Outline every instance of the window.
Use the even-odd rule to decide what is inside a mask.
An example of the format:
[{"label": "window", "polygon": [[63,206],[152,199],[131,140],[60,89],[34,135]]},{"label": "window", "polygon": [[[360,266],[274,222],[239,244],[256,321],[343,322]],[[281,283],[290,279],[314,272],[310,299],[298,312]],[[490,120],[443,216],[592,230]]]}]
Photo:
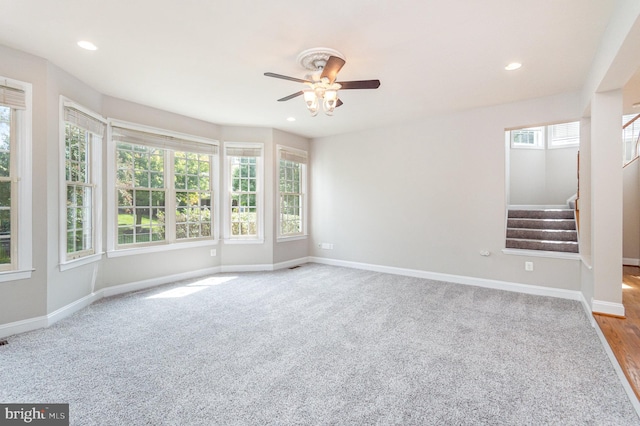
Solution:
[{"label": "window", "polygon": [[263,236],[263,217],[262,164],[262,144],[227,143],[225,147],[226,158],[227,200],[226,211],[226,240],[262,242]]},{"label": "window", "polygon": [[31,201],[31,85],[8,79],[0,79],[0,273],[0,281],[29,278],[31,274],[31,240],[32,236],[31,223],[32,212]]},{"label": "window", "polygon": [[579,145],[580,137],[580,121],[561,123],[552,125],[533,127],[508,131],[511,144],[511,148],[522,149],[550,149],[557,148],[574,147]]},{"label": "window", "polygon": [[62,250],[61,265],[73,260],[90,256],[97,253],[101,247],[100,219],[101,203],[101,144],[104,133],[105,123],[102,118],[95,114],[70,101],[61,98],[63,110],[64,127],[64,170],[63,189],[65,210],[63,217],[64,225],[62,229],[64,246]]},{"label": "window", "polygon": [[579,146],[580,136],[580,124],[579,120],[574,122],[562,123],[548,126],[549,138],[549,148],[557,148],[575,146]]},{"label": "window", "polygon": [[529,128],[515,130],[510,131],[511,142],[511,148],[518,148],[544,149],[544,127],[535,127]]},{"label": "window", "polygon": [[214,225],[213,203],[215,191],[215,176],[218,148],[214,141],[121,123],[112,123],[111,139],[115,150],[115,196],[117,200],[114,249],[170,244],[177,242],[204,242],[209,244],[217,238]]},{"label": "window", "polygon": [[278,185],[278,215],[279,219],[278,228],[278,237],[283,238],[301,236],[306,235],[306,174],[307,154],[306,152],[287,147],[277,146],[279,184]]},{"label": "window", "polygon": [[212,236],[212,217],[211,213],[212,179],[211,173],[212,167],[210,155],[176,151],[174,155],[174,163],[176,211],[176,239],[181,240]]}]

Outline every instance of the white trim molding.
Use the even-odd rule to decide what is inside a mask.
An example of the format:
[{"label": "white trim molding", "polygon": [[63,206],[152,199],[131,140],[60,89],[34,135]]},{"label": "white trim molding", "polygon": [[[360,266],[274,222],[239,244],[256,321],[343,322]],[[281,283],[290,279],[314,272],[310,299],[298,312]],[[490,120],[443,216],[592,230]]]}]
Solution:
[{"label": "white trim molding", "polygon": [[640,266],[640,259],[632,258],[623,258],[623,265],[630,266]]},{"label": "white trim molding", "polygon": [[622,303],[617,303],[613,302],[603,301],[592,299],[592,312],[601,314],[610,315],[621,317],[625,317],[625,309]]},{"label": "white trim molding", "polygon": [[309,261],[328,265],[348,267],[398,275],[429,279],[433,280],[494,289],[536,295],[553,297],[578,301],[584,305],[584,297],[580,291],[538,286],[488,279],[432,272],[427,271],[386,266],[347,261],[317,257],[310,257]]}]

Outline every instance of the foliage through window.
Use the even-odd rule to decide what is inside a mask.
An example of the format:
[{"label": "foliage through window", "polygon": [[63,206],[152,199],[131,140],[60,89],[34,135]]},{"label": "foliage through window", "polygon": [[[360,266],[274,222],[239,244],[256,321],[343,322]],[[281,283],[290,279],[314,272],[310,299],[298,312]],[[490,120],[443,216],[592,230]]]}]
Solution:
[{"label": "foliage through window", "polygon": [[113,126],[113,138],[116,143],[116,189],[118,202],[117,209],[117,246],[121,248],[129,246],[170,243],[177,241],[188,241],[215,238],[212,213],[214,192],[213,177],[217,146],[209,143],[202,143]]},{"label": "foliage through window", "polygon": [[0,270],[7,270],[6,266],[11,266],[12,260],[12,243],[15,239],[14,231],[12,233],[12,222],[13,210],[15,210],[15,197],[11,197],[14,190],[13,180],[15,167],[12,167],[12,154],[15,150],[15,144],[13,143],[12,130],[15,122],[12,108],[0,105],[0,265],[5,266],[0,268]]},{"label": "foliage through window", "polygon": [[124,245],[164,241],[165,237],[164,219],[165,215],[165,150],[146,146],[127,143],[117,143],[117,172],[118,214],[117,225],[118,245]]},{"label": "foliage through window", "polygon": [[71,260],[96,253],[97,233],[95,216],[100,206],[99,200],[100,196],[99,185],[100,178],[99,169],[99,160],[100,144],[104,131],[104,123],[67,103],[64,108],[65,123],[64,148],[65,156],[64,160],[66,204],[66,224],[65,228],[66,254],[64,260]]},{"label": "foliage through window", "polygon": [[[31,271],[31,167],[30,160],[31,142],[26,128],[30,123],[29,119],[31,112],[27,104],[30,97],[30,89],[20,83],[4,79],[0,83],[0,271]],[[12,279],[13,275],[5,275],[3,280]]]},{"label": "foliage through window", "polygon": [[184,239],[206,237],[212,237],[212,230],[211,197],[212,193],[211,176],[211,156],[207,155],[185,152],[174,152],[175,187],[177,207],[176,212],[176,239]]},{"label": "foliage through window", "polygon": [[235,156],[230,158],[232,178],[230,200],[231,198],[231,235],[236,237],[241,236],[257,236],[258,232],[258,214],[257,191],[257,161],[256,157],[239,157]]},{"label": "foliage through window", "polygon": [[306,152],[283,147],[278,147],[278,155],[279,161],[278,166],[279,184],[278,188],[279,198],[279,237],[283,237],[304,235],[305,231],[305,219],[306,209],[305,205],[306,181],[306,170],[307,156]]},{"label": "foliage through window", "polygon": [[225,147],[227,194],[225,221],[226,226],[225,237],[229,240],[261,241],[263,237],[262,185],[262,144],[228,142]]}]

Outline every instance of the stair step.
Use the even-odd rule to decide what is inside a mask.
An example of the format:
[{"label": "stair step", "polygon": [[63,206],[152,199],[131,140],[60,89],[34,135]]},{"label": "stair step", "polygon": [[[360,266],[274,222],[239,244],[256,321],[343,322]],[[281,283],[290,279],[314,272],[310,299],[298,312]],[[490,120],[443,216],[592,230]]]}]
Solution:
[{"label": "stair step", "polygon": [[508,238],[538,240],[565,241],[570,241],[577,242],[577,230],[551,229],[543,229],[521,228],[507,228],[506,238]]},{"label": "stair step", "polygon": [[524,218],[509,218],[507,221],[507,228],[517,228],[540,229],[567,230],[576,230],[575,219],[546,219]]},{"label": "stair step", "polygon": [[532,250],[551,251],[560,252],[579,253],[579,247],[577,242],[565,241],[535,240],[523,239],[507,238],[506,243],[506,248]]},{"label": "stair step", "polygon": [[574,219],[574,211],[571,209],[509,209],[508,212],[508,218],[522,218],[545,219]]}]

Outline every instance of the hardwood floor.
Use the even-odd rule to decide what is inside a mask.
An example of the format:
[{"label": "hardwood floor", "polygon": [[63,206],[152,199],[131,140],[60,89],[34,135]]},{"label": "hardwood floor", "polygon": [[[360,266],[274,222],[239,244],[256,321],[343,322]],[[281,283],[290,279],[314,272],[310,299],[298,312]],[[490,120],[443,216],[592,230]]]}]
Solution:
[{"label": "hardwood floor", "polygon": [[602,315],[594,314],[596,320],[608,342],[638,399],[640,400],[640,268],[633,266],[623,266],[623,302],[626,318],[619,318]]}]

